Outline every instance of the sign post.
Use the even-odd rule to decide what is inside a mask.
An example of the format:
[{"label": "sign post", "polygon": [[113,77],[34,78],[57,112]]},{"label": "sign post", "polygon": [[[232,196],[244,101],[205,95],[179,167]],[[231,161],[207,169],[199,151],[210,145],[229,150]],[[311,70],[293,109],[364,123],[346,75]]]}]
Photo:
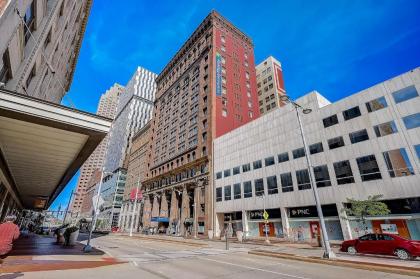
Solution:
[{"label": "sign post", "polygon": [[269,244],[270,242],[268,238],[268,228],[269,228],[268,224],[268,220],[269,216],[268,212],[264,209],[264,211],[263,215],[265,226],[264,224],[265,236],[265,243]]}]

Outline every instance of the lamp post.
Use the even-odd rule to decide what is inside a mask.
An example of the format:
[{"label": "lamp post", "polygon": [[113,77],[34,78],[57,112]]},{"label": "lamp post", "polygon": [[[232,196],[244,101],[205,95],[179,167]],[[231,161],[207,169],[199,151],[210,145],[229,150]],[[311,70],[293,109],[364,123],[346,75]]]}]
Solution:
[{"label": "lamp post", "polygon": [[129,236],[132,237],[133,233],[133,227],[135,220],[134,222],[136,207],[137,203],[138,191],[139,193],[140,176],[138,176],[136,190],[134,201],[132,215],[130,227],[130,231]]},{"label": "lamp post", "polygon": [[96,220],[98,215],[99,205],[101,190],[103,182],[104,175],[105,173],[109,174],[113,174],[105,171],[103,166],[101,173],[100,182],[99,181],[98,192],[97,197],[95,202],[93,215],[92,218],[92,223],[89,232],[87,243],[83,249],[83,251],[87,253],[92,251],[92,248],[90,244],[91,239],[94,227],[96,223]]},{"label": "lamp post", "polygon": [[313,180],[312,167],[309,155],[309,150],[307,146],[306,141],[299,110],[303,110],[301,111],[305,114],[309,114],[313,111],[309,108],[305,108],[301,106],[294,101],[287,95],[284,95],[279,98],[286,103],[292,104],[295,109],[299,125],[299,127],[304,147],[306,159],[309,171],[309,176],[311,187],[313,191],[314,196],[318,215],[319,216],[322,234],[322,237],[324,249],[324,253],[323,257],[331,259],[331,258],[335,258],[335,254],[331,249],[328,237],[323,214],[320,202],[317,188]]}]

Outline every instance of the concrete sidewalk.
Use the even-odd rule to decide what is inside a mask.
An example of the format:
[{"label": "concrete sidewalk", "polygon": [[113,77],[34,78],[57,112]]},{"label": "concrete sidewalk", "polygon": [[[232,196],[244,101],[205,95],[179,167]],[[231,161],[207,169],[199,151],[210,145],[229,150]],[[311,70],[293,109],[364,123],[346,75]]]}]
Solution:
[{"label": "concrete sidewalk", "polygon": [[14,243],[13,249],[9,255],[4,260],[3,264],[0,265],[0,274],[5,273],[54,270],[63,270],[72,269],[91,268],[115,264],[119,263],[115,259],[107,257],[102,251],[95,249],[89,254],[82,253],[83,245],[79,243],[71,247],[64,247],[55,243],[55,238],[48,236],[42,236],[33,234],[23,235]]}]

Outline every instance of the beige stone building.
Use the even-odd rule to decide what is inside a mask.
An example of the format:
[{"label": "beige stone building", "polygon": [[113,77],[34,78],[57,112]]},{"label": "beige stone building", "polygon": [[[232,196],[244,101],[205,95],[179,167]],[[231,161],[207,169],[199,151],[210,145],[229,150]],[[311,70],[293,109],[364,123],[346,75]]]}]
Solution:
[{"label": "beige stone building", "polygon": [[73,77],[74,71],[92,2],[91,0],[80,0],[76,1],[64,0],[0,0],[0,87],[16,92],[56,103],[60,103],[63,97],[69,89]]},{"label": "beige stone building", "polygon": [[[148,171],[148,165],[151,131],[149,122],[138,132],[133,137],[130,153],[126,155],[128,165],[126,182],[121,212],[119,218],[119,227],[121,231],[128,231],[130,228],[133,209],[133,196],[134,198],[138,186],[138,192],[143,191],[141,183],[147,179]],[[136,207],[134,228],[137,230],[141,222],[140,218],[141,214],[141,207],[139,202]]]},{"label": "beige stone building", "polygon": [[[82,208],[86,193],[89,189],[89,182],[95,170],[100,170],[104,163],[109,136],[108,134],[83,165],[80,171],[80,176],[79,176],[74,197],[70,209],[73,215],[78,213],[86,214],[90,214],[90,210],[83,212]],[[120,96],[124,92],[124,87],[116,83],[112,87],[105,92],[101,97],[98,105],[97,114],[110,119],[114,119]]]},{"label": "beige stone building", "polygon": [[285,95],[286,93],[284,85],[283,74],[282,70],[281,63],[273,57],[270,56],[262,62],[256,66],[257,82],[257,89],[259,105],[260,114],[262,115],[271,111],[279,107],[285,104],[280,100],[280,96]]}]

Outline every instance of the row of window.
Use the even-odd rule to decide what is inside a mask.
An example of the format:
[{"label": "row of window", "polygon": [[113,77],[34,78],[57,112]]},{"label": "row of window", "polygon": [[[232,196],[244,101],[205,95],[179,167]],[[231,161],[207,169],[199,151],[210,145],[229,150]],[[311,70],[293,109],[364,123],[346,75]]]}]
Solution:
[{"label": "row of window", "polygon": [[[397,177],[414,175],[414,171],[404,148],[392,150],[383,153],[383,155],[390,177]],[[374,154],[357,158],[356,161],[362,181],[369,181],[383,178]],[[248,198],[254,196],[261,196],[265,194],[265,190],[264,179],[261,178],[254,180],[254,194],[252,190],[252,181],[243,182],[243,190],[241,184],[237,183],[233,185],[233,199]],[[337,183],[339,185],[347,184],[355,182],[351,165],[349,160],[342,161],[333,163],[333,167]],[[314,177],[317,188],[331,186],[331,180],[327,164],[313,167]],[[309,170],[307,169],[296,170],[295,174],[298,190],[305,190],[311,188]],[[291,172],[286,172],[279,175],[281,192],[290,192],[294,190],[294,185]],[[277,175],[266,177],[267,194],[278,194],[279,190],[278,188]],[[216,201],[223,201],[222,190],[224,193],[224,200],[232,200],[231,185],[216,188]],[[420,159],[420,145],[416,145],[415,147]]]},{"label": "row of window", "polygon": [[[373,127],[375,133],[377,137],[381,137],[398,132],[397,128],[394,121],[384,123],[380,124]],[[369,140],[369,136],[366,129],[361,129],[363,130],[356,131],[349,134],[350,143],[355,144],[364,141]],[[337,137],[326,140],[330,150],[345,146],[344,140],[342,136]],[[324,151],[324,148],[322,142],[318,142],[310,145],[309,147],[309,151],[311,155],[319,153]],[[293,159],[297,159],[305,156],[305,150],[304,147],[292,150]],[[283,153],[277,155],[278,163],[289,161],[289,155],[288,151]],[[273,155],[264,159],[265,166],[270,166],[275,164],[275,159]],[[224,173],[220,172],[216,173],[216,179],[222,179],[222,173],[224,177],[229,177],[231,174],[230,168],[229,170],[224,170]],[[258,160],[253,162],[253,170],[258,169],[262,167],[262,160]],[[419,116],[413,121],[413,126],[420,126],[420,114],[416,114]],[[252,169],[249,163],[242,166],[242,171],[246,172]],[[240,166],[233,168],[233,175],[240,173]]]},{"label": "row of window", "polygon": [[[409,86],[405,88],[392,93],[395,103],[400,103],[414,98],[419,96],[415,86]],[[388,106],[386,99],[383,96],[365,103],[367,109],[369,113],[385,108]],[[358,105],[354,107],[349,109],[342,112],[344,120],[349,120],[361,116],[361,113]],[[323,119],[323,124],[325,128],[332,126],[339,123],[338,118],[336,114],[335,114]]]}]

